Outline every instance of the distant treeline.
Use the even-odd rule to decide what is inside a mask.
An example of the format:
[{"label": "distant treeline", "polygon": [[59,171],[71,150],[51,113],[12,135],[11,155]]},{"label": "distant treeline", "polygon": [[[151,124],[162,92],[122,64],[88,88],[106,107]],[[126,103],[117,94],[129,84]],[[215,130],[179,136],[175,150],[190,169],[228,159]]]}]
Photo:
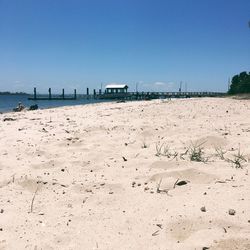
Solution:
[{"label": "distant treeline", "polygon": [[243,72],[237,75],[233,76],[230,87],[228,93],[229,94],[249,93],[250,93],[250,71],[249,73],[245,72]]},{"label": "distant treeline", "polygon": [[29,95],[27,93],[23,92],[13,92],[15,93],[11,92],[5,91],[7,92],[0,92],[0,95]]}]

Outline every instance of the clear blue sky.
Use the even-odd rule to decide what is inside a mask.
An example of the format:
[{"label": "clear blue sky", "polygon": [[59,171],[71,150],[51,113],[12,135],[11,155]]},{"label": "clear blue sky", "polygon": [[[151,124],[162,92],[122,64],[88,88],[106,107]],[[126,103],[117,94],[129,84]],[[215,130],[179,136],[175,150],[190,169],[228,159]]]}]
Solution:
[{"label": "clear blue sky", "polygon": [[139,82],[139,90],[177,90],[180,81],[187,82],[189,90],[202,90],[223,91],[227,89],[228,78],[242,71],[250,71],[250,29],[248,25],[250,18],[250,0],[66,0],[0,0],[0,90],[21,91],[32,92],[35,85],[39,92],[47,92],[48,86],[58,93],[63,86],[68,92],[77,87],[78,92],[85,92],[87,85],[91,89],[100,87],[101,83],[127,83],[131,91],[135,91],[135,83]]}]

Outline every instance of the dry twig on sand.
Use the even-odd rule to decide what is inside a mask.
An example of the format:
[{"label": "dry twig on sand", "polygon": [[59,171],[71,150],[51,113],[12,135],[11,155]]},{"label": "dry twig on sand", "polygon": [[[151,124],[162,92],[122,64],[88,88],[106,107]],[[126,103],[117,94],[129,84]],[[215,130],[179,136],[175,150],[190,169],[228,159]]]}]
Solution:
[{"label": "dry twig on sand", "polygon": [[179,179],[179,177],[174,184],[173,187],[173,189],[175,189],[177,182],[178,184]]},{"label": "dry twig on sand", "polygon": [[162,177],[157,185],[157,193],[165,193],[170,196],[171,196],[168,192],[170,191],[166,189],[160,189],[161,181],[162,183]]},{"label": "dry twig on sand", "polygon": [[30,213],[34,212],[33,211],[33,206],[36,194],[37,194],[38,190],[38,184],[37,187],[34,193],[31,203],[30,209]]}]

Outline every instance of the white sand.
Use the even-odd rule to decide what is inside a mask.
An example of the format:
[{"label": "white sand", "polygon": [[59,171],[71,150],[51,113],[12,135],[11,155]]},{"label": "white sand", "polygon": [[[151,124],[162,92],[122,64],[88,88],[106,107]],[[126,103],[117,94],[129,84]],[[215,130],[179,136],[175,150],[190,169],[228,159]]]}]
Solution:
[{"label": "white sand", "polygon": [[[219,249],[250,249],[250,172],[248,175],[250,152],[250,101],[213,98],[179,100],[96,104],[17,113],[0,114],[0,249],[151,249]],[[204,158],[208,157],[208,163],[190,161],[189,154],[184,154],[190,144],[203,143],[205,153]],[[224,158],[233,160],[238,152],[239,146],[247,162],[242,162],[242,168],[236,169],[234,164],[215,156],[215,146],[227,151]],[[161,152],[166,151],[164,155],[156,156],[156,143],[165,143]],[[178,179],[188,181],[184,186],[173,185]],[[2,121],[8,117],[15,118],[15,121]],[[235,209],[235,215],[229,215],[229,209]],[[206,212],[200,211],[204,205]]]}]

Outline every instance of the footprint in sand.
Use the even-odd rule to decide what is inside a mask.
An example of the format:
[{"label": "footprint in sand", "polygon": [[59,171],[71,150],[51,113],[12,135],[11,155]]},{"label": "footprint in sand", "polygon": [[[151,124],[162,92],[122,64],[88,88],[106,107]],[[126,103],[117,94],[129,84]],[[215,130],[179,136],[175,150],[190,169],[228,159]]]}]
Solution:
[{"label": "footprint in sand", "polygon": [[25,179],[21,179],[17,180],[17,183],[24,189],[29,191],[33,193],[38,189],[40,190],[42,186],[42,184],[39,180],[24,178]]},{"label": "footprint in sand", "polygon": [[0,250],[7,250],[8,249],[7,246],[6,240],[1,240],[0,243]]},{"label": "footprint in sand", "polygon": [[[212,235],[216,237],[217,239],[221,237],[225,234],[225,229],[226,229],[230,228],[230,232],[235,231],[239,229],[240,228],[227,221],[220,220],[212,221],[204,220],[200,218],[196,218],[198,219],[191,220],[187,219],[181,220],[168,224],[167,227],[166,231],[167,237],[173,238],[176,240],[180,242],[185,242],[185,241],[194,239],[198,236],[205,239],[207,235]],[[224,248],[222,249],[226,249],[228,248]]]},{"label": "footprint in sand", "polygon": [[51,160],[50,161],[36,164],[32,164],[32,167],[35,169],[48,169],[55,168],[62,165],[59,161]]},{"label": "footprint in sand", "polygon": [[211,247],[208,249],[213,250],[249,250],[250,248],[250,239],[246,238],[232,238],[228,239],[224,239],[219,241]]},{"label": "footprint in sand", "polygon": [[[53,240],[53,241],[59,248],[60,250],[60,246],[66,248],[68,247],[66,246],[69,246],[72,241],[71,237],[70,237],[65,233],[61,233],[63,234],[57,235],[55,236]],[[66,226],[66,223],[65,224]]]}]

